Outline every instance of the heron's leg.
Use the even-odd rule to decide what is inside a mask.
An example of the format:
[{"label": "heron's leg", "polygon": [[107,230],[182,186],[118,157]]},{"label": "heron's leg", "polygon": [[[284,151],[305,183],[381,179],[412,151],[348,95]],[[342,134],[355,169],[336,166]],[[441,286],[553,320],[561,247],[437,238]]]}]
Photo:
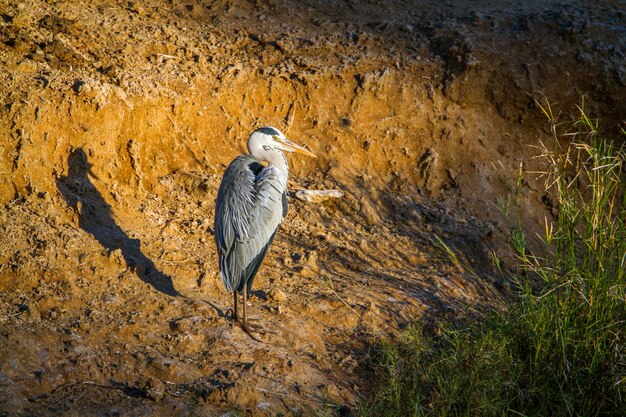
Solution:
[{"label": "heron's leg", "polygon": [[243,322],[244,330],[248,331],[247,316],[247,285],[244,284],[243,289]]},{"label": "heron's leg", "polygon": [[[242,328],[251,338],[255,340],[260,342],[261,341],[254,336],[253,336],[247,320],[247,285],[244,285],[243,290],[243,309]],[[254,326],[255,330],[259,331],[261,329],[257,327],[259,326]]]},{"label": "heron's leg", "polygon": [[238,310],[238,295],[236,290],[233,291],[234,297],[234,320],[236,323],[239,319]]}]

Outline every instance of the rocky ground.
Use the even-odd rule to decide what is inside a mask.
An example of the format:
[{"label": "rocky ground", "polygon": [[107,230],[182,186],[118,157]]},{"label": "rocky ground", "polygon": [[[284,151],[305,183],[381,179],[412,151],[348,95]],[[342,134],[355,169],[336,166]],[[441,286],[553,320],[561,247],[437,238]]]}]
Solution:
[{"label": "rocky ground", "polygon": [[[618,131],[626,113],[626,3],[603,0],[590,9],[577,1],[471,1],[425,2],[260,0],[256,1],[23,1],[0,4],[0,416],[276,415],[355,414],[370,385],[369,359],[378,342],[412,321],[477,314],[506,302],[510,283],[492,266],[492,253],[513,264],[505,241],[509,222],[495,206],[513,191],[518,170],[540,171],[535,145],[549,140],[549,126],[533,100],[547,98],[567,117],[584,96],[588,112],[601,118],[608,134]],[[318,154],[317,160],[291,155],[291,189],[340,189],[345,197],[312,204],[291,198],[290,211],[257,278],[249,310],[267,330],[257,343],[231,322],[231,299],[219,279],[213,235],[214,200],[224,168],[243,149],[249,131],[270,124]],[[552,206],[535,174],[522,183],[521,200],[527,230],[539,229]],[[475,274],[453,262],[435,242],[438,235]]]}]

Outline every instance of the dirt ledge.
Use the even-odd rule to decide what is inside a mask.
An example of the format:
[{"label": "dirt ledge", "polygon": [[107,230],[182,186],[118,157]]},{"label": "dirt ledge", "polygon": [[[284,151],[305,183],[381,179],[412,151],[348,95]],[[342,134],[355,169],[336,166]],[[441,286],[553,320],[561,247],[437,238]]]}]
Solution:
[{"label": "dirt ledge", "polygon": [[[373,345],[410,321],[481,313],[508,295],[508,282],[493,271],[489,255],[495,251],[507,262],[506,221],[492,203],[510,192],[521,162],[529,171],[536,168],[531,145],[547,138],[546,124],[532,101],[540,91],[567,114],[586,95],[590,113],[601,118],[608,132],[617,131],[625,113],[624,7],[606,0],[587,10],[581,2],[450,2],[436,5],[420,2],[298,2],[282,1],[108,2],[26,0],[0,6],[0,173],[0,225],[0,415],[217,415],[230,412],[253,415],[307,415],[327,409],[344,416],[354,412],[367,389],[367,361]],[[320,155],[316,161],[291,157],[292,189],[340,188],[347,197],[314,205],[291,200],[291,210],[260,273],[251,310],[271,332],[258,344],[229,322],[229,298],[219,281],[212,233],[214,197],[224,168],[241,149],[250,129],[273,124]],[[539,227],[546,212],[541,184],[528,179],[523,190],[527,228]],[[431,241],[435,233],[460,253],[461,260],[479,272],[480,280],[454,266]]]}]

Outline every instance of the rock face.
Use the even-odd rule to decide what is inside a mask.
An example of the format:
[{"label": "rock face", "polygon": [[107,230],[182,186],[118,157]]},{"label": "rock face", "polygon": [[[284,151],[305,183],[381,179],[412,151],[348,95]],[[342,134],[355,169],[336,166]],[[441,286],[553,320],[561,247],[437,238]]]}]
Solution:
[{"label": "rock face", "polygon": [[[511,192],[521,163],[529,171],[540,171],[532,145],[549,140],[547,123],[533,102],[545,96],[567,114],[585,95],[588,112],[601,118],[609,133],[617,130],[626,110],[624,12],[612,2],[600,1],[590,11],[580,2],[499,2],[498,6],[461,0],[440,4],[421,2],[255,1],[135,2],[22,0],[0,7],[0,380],[0,415],[114,414],[208,415],[245,411],[253,415],[305,413],[328,406],[349,412],[368,388],[364,369],[370,345],[411,320],[494,306],[493,288],[506,294],[507,284],[490,266],[491,251],[507,258],[503,235],[508,225],[493,203]],[[266,124],[275,126],[319,155],[315,160],[289,156],[292,189],[337,190],[344,195],[312,204],[295,199],[256,281],[248,312],[267,330],[259,344],[230,322],[230,297],[220,283],[212,234],[214,200],[224,167],[244,148],[249,131]],[[526,227],[542,225],[545,212],[542,184],[529,177],[521,189]],[[485,279],[479,281],[448,261],[431,240],[436,233]]]}]

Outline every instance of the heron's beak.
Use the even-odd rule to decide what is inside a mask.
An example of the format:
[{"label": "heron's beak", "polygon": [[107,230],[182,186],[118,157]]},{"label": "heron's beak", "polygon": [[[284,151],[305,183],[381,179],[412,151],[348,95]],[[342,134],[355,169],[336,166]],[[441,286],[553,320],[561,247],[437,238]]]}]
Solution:
[{"label": "heron's beak", "polygon": [[311,157],[318,158],[315,154],[304,148],[286,139],[280,139],[280,140],[282,147],[283,150],[291,152],[294,152],[306,155]]},{"label": "heron's beak", "polygon": [[90,166],[87,172],[87,176],[88,175],[94,178],[99,181],[100,180],[98,176],[91,170],[91,168]]}]

